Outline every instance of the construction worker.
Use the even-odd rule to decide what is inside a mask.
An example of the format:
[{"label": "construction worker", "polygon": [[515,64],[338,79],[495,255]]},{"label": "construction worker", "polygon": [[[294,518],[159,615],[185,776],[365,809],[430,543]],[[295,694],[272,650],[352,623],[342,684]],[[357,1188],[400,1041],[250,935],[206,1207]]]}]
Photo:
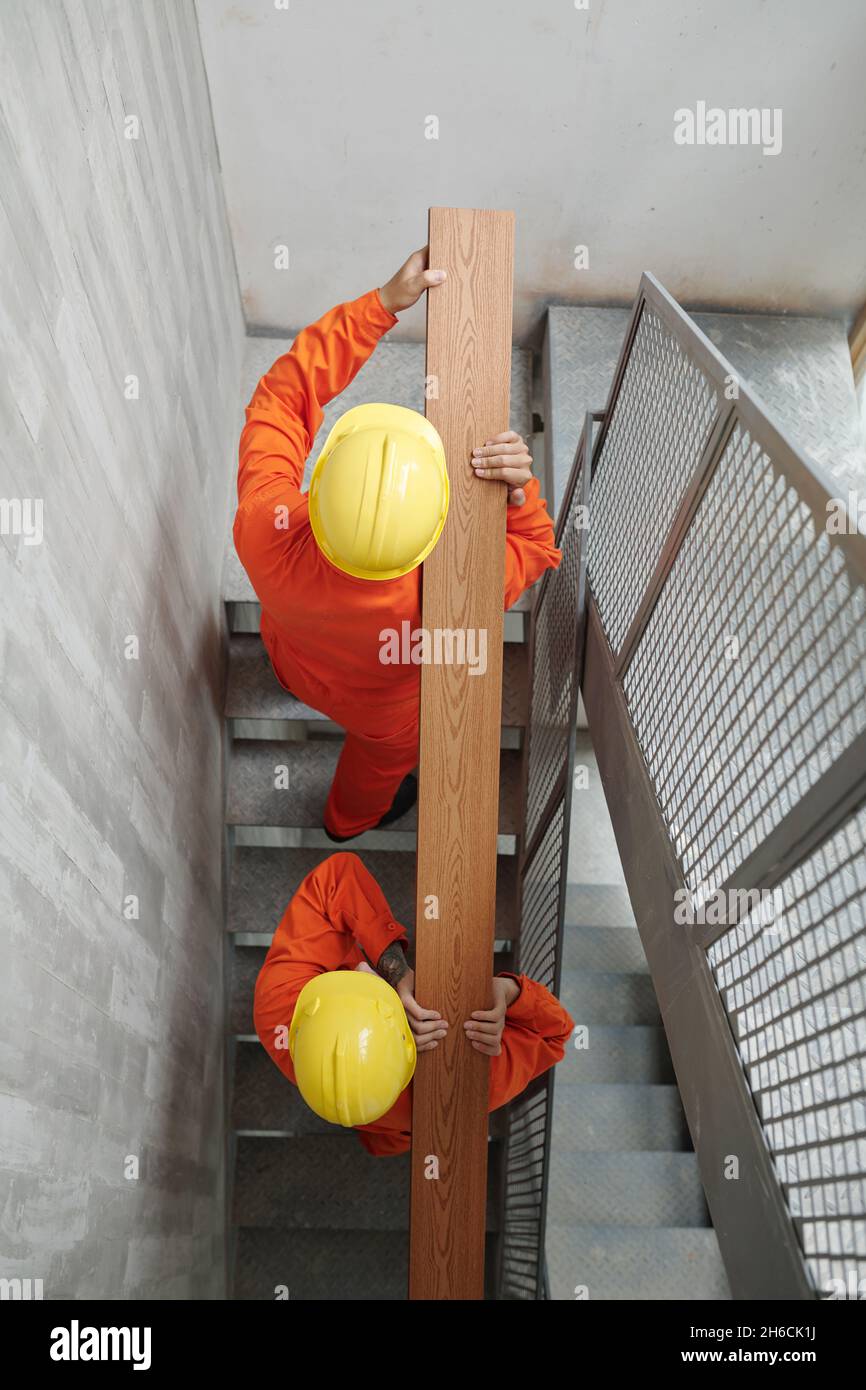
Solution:
[{"label": "construction worker", "polygon": [[[345,851],[331,855],[304,879],[281,920],[256,983],[253,1018],[258,1037],[278,1067],[316,1113],[328,1121],[355,1128],[362,1144],[372,1155],[385,1156],[408,1151],[411,1140],[411,1083],[417,1052],[434,1050],[447,1035],[449,1025],[437,1011],[422,1008],[414,998],[414,972],[408,967],[406,929],[396,921],[378,884],[356,855]],[[502,1106],[562,1057],[575,1023],[549,990],[524,975],[502,973],[492,979],[493,1009],[474,1011],[462,1026],[468,1045],[489,1057],[489,1110]]]},{"label": "construction worker", "polygon": [[[382,657],[382,633],[420,630],[420,565],[440,535],[448,502],[448,481],[441,441],[425,417],[400,407],[365,405],[348,412],[337,422],[316,465],[309,494],[300,491],[306,459],[323,418],[322,407],[348,385],[401,312],[445,279],[445,271],[427,270],[427,248],[414,253],[388,283],[334,309],[298,335],[292,347],[260,381],[248,407],[241,442],[234,544],[262,606],[261,634],[277,677],[286,689],[345,728],[346,736],[322,820],[330,839],[342,841],[399,818],[415,800],[421,666],[412,660],[395,663]],[[523,438],[509,430],[477,445],[466,464],[477,476],[509,487],[504,602],[509,608],[545,569],[559,564],[552,523],[531,472],[532,461]]]}]

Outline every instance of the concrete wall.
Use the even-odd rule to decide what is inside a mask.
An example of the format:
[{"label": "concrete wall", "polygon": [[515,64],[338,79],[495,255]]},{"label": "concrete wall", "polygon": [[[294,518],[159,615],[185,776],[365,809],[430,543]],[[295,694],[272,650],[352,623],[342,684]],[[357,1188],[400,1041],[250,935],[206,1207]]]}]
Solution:
[{"label": "concrete wall", "polygon": [[221,782],[222,640],[218,586],[232,471],[242,318],[192,0],[44,0],[0,9],[0,500],[0,692],[0,1276],[42,1279],[44,1298],[219,1297],[223,1288]]},{"label": "concrete wall", "polygon": [[[866,212],[862,56],[866,42],[866,9],[861,0],[725,0],[724,4],[682,0],[545,0],[438,0],[435,5],[394,0],[306,2],[300,0],[196,0],[248,325],[281,333],[297,330],[330,305],[383,281],[426,237],[429,205],[513,208],[516,215],[514,341],[529,346],[548,302],[631,305],[643,270],[651,270],[681,302],[716,308],[845,316],[858,312],[866,296],[862,233]],[[674,113],[705,108],[780,111],[781,145],[729,143],[726,119],[724,144],[676,143]],[[402,315],[391,337],[424,340],[424,303]]]}]

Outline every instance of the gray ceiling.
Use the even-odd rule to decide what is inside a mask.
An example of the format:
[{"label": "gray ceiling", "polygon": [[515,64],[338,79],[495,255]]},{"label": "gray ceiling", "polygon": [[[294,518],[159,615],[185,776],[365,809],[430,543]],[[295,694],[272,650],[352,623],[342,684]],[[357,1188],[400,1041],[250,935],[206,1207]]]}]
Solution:
[{"label": "gray ceiling", "polygon": [[[291,0],[284,11],[271,0],[196,0],[247,322],[253,330],[295,330],[335,303],[381,283],[425,237],[428,205],[510,207],[516,211],[515,337],[524,341],[548,302],[628,303],[646,267],[686,305],[849,315],[866,299],[866,86],[866,4],[858,0],[590,0],[586,11],[565,0],[437,0],[433,4],[388,0]],[[674,142],[674,110],[712,106],[782,109],[782,150],[773,156],[752,145],[681,145]],[[419,307],[405,316],[396,334],[422,338],[423,315]],[[274,269],[274,244],[289,246],[289,269]],[[589,249],[589,269],[574,269],[574,247]],[[439,139],[425,139],[425,120],[438,117]]]}]

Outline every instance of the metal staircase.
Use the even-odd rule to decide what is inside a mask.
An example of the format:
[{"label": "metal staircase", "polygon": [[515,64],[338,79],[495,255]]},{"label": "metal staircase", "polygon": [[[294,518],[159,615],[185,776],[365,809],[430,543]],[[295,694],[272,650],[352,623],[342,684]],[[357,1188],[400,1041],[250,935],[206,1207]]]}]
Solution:
[{"label": "metal staircase", "polygon": [[[740,952],[734,926],[687,942],[695,987],[678,958],[687,936],[670,932],[671,892],[684,878],[677,854],[681,822],[664,816],[665,779],[683,744],[668,750],[657,710],[650,745],[629,724],[628,662],[638,657],[636,695],[645,701],[666,648],[644,643],[694,519],[705,520],[704,490],[740,412],[756,438],[766,439],[813,510],[823,505],[822,484],[771,427],[751,397],[725,408],[720,384],[726,364],[654,282],[645,279],[619,358],[605,412],[585,416],[566,483],[558,459],[569,430],[562,421],[563,363],[547,361],[548,497],[556,465],[562,561],[506,619],[495,969],[522,969],[560,994],[587,1039],[508,1107],[491,1115],[486,1296],[493,1298],[723,1299],[773,1285],[810,1298],[819,1271],[838,1272],[845,1249],[856,1257],[864,1233],[853,1217],[816,1225],[827,1196],[819,1174],[808,1189],[788,1180],[798,1164],[821,1165],[810,1149],[810,1107],[785,1087],[795,1068],[785,1040],[792,1029],[809,1044],[814,1014],[797,1008],[798,952],[841,927],[819,906],[801,920],[770,987],[766,963],[753,982],[755,942]],[[226,565],[225,600],[230,639],[226,712],[231,1225],[234,1298],[401,1299],[406,1293],[409,1158],[372,1159],[355,1138],[317,1120],[252,1036],[252,991],[273,930],[304,874],[334,849],[319,827],[342,732],[278,687],[258,636],[258,605],[232,555]],[[795,879],[796,849],[823,854],[818,831],[802,838],[813,806],[820,826],[849,836],[832,854],[845,940],[851,942],[866,892],[853,878],[863,817],[862,646],[851,645],[853,614],[863,619],[862,542],[848,539],[833,553],[836,578],[847,564],[845,595],[828,581],[822,594],[825,615],[849,644],[825,672],[791,643],[780,660],[800,662],[795,679],[848,690],[859,660],[861,689],[834,735],[838,765],[822,762],[807,812],[786,798],[785,887]],[[380,882],[396,917],[413,930],[415,812],[352,843]],[[386,399],[421,408],[419,348],[384,343],[324,421],[362,399]],[[796,1063],[827,1086],[838,1049],[861,1075],[866,1042],[843,984],[850,957],[829,953],[837,984],[827,1052]],[[799,565],[814,581],[816,560],[769,517],[762,539],[765,555],[777,548],[781,575],[795,586]],[[775,1018],[776,1071],[757,1074],[750,1036],[761,997]],[[513,427],[530,433],[530,371],[526,354],[514,353]],[[717,1164],[734,1141],[709,1115],[730,1122],[747,1169],[740,1188],[721,1182]],[[285,344],[253,343],[244,395]],[[604,537],[586,547],[577,512],[604,513]],[[846,1111],[815,1105],[829,1137],[845,1138]],[[709,621],[716,592],[702,581],[693,594],[695,621]],[[579,688],[583,688],[598,765],[587,735],[575,732]],[[629,489],[646,507],[623,524],[616,497]],[[591,768],[589,790],[574,791],[575,760]],[[751,1233],[757,1220],[768,1238],[756,1266]],[[770,859],[757,854],[758,883],[774,882]],[[688,689],[676,672],[678,709],[688,709]],[[275,788],[275,768],[288,767],[289,790]],[[592,855],[608,863],[607,878],[587,866]],[[721,1227],[716,1238],[704,1193]]]},{"label": "metal staircase", "polygon": [[730,1297],[723,1265],[709,1216],[647,962],[624,883],[593,749],[587,732],[577,738],[576,763],[585,770],[586,785],[573,793],[571,843],[566,891],[559,995],[582,1032],[557,1069],[554,1080],[545,1248],[551,1299],[716,1300]]}]

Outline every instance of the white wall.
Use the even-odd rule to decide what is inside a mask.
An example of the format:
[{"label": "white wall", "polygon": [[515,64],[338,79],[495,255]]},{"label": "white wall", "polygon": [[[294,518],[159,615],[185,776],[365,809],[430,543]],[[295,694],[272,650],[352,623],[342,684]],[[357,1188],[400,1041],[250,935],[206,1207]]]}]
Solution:
[{"label": "white wall", "polygon": [[[222,641],[218,584],[230,489],[242,319],[192,0],[49,0],[21,5],[4,2],[0,15],[0,498],[43,504],[42,544],[10,532],[0,536],[0,1018],[0,1276],[42,1279],[45,1298],[214,1297],[223,1287],[221,788]],[[129,894],[139,898],[138,919],[123,912]],[[126,120],[140,121],[138,139],[125,139]],[[127,1156],[138,1158],[140,1177],[129,1180]],[[126,660],[128,638],[138,639],[138,659]],[[126,398],[131,376],[138,380],[139,399]]]},{"label": "white wall", "polygon": [[[642,270],[651,270],[682,303],[692,306],[829,314],[855,312],[866,298],[862,230],[866,216],[866,109],[861,59],[866,45],[866,9],[861,0],[590,0],[579,10],[573,0],[366,0],[289,0],[196,0],[248,324],[274,331],[296,330],[337,302],[381,283],[410,251],[425,241],[429,205],[508,207],[516,210],[515,337],[522,343],[549,301],[584,304],[632,303]],[[700,102],[723,108],[782,109],[782,152],[769,156],[753,145],[675,145],[673,112]],[[394,335],[424,338],[423,306],[405,315]],[[276,244],[289,247],[289,270],[274,269]],[[589,249],[589,269],[574,269],[574,247]],[[438,139],[426,139],[428,116],[439,118]]]}]

